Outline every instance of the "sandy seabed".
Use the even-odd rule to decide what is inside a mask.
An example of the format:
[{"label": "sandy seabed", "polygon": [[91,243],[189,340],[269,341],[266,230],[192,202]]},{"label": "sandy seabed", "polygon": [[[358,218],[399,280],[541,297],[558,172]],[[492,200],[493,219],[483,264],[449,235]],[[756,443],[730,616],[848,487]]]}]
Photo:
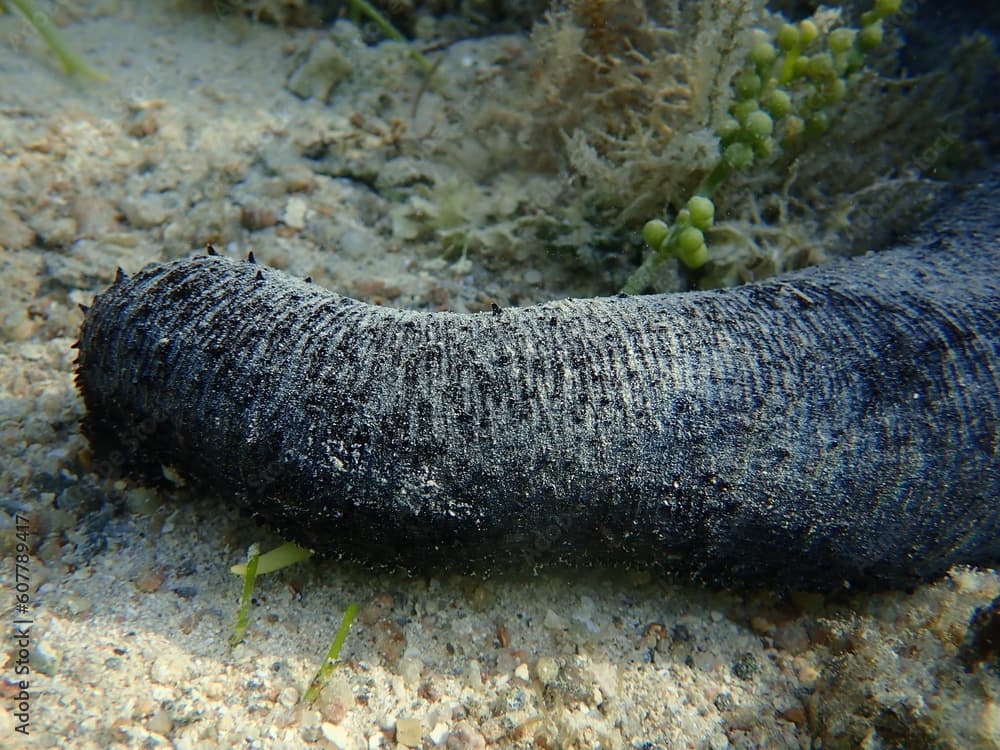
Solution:
[{"label": "sandy seabed", "polygon": [[[478,269],[475,257],[447,263],[392,232],[392,189],[357,178],[367,152],[386,148],[420,83],[397,48],[402,95],[349,84],[327,102],[290,94],[289,79],[324,32],[266,26],[165,1],[143,3],[89,2],[55,17],[74,44],[111,79],[105,83],[68,80],[33,31],[16,15],[0,16],[0,462],[3,646],[0,656],[0,746],[55,748],[486,748],[1000,748],[1000,678],[985,664],[968,671],[959,657],[971,615],[1000,593],[997,574],[962,570],[914,592],[842,596],[710,591],[635,571],[531,571],[484,580],[443,573],[438,577],[411,577],[332,562],[312,561],[260,579],[244,643],[228,646],[242,584],[229,570],[255,541],[267,547],[279,541],[216,499],[196,497],[182,488],[156,491],[94,475],[78,424],[83,408],[73,383],[73,343],[82,317],[78,307],[112,281],[117,266],[131,273],[149,262],[179,257],[210,241],[234,257],[253,249],[259,259],[355,296],[401,306],[475,309],[515,288],[521,302],[559,290],[531,291],[539,272],[511,267],[505,276]],[[350,602],[362,606],[332,681],[312,707],[300,700]],[[455,79],[489,70],[497,41],[464,42],[441,66]],[[338,144],[343,170],[317,167],[316,144]],[[422,132],[448,109],[426,105],[408,128]],[[28,595],[22,613],[14,609],[19,582]]]}]

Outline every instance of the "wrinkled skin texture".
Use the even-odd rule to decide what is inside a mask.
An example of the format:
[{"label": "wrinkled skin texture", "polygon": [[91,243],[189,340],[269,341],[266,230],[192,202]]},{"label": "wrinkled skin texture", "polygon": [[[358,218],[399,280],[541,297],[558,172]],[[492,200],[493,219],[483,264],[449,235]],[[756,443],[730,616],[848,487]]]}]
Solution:
[{"label": "wrinkled skin texture", "polygon": [[664,569],[711,582],[821,589],[853,586],[898,587],[939,576],[955,563],[994,567],[1000,560],[998,425],[1000,421],[1000,190],[991,182],[928,223],[929,231],[892,250],[725,291],[641,297],[571,300],[477,315],[408,312],[365,305],[251,262],[206,256],[149,266],[98,295],[81,328],[78,382],[89,412],[83,426],[106,470],[156,476],[162,464],[173,466],[195,485],[230,497],[289,538],[329,555],[414,568],[516,566],[553,561],[618,562]]}]

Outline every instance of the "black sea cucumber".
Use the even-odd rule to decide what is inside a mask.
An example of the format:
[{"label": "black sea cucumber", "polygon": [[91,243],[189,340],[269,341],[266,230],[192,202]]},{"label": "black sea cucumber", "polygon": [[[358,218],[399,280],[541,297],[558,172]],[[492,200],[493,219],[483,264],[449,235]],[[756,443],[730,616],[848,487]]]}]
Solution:
[{"label": "black sea cucumber", "polygon": [[935,219],[931,231],[889,252],[807,270],[728,291],[561,301],[476,315],[399,311],[356,302],[253,262],[206,256],[148,266],[97,296],[82,325],[78,379],[88,410],[84,428],[97,456],[147,476],[170,464],[197,486],[230,496],[288,537],[325,554],[412,567],[523,564],[557,560],[638,563],[713,581],[825,589],[842,585],[901,586],[940,575],[956,562],[992,567],[1000,561],[998,425],[1000,421],[1000,191],[994,182]]}]

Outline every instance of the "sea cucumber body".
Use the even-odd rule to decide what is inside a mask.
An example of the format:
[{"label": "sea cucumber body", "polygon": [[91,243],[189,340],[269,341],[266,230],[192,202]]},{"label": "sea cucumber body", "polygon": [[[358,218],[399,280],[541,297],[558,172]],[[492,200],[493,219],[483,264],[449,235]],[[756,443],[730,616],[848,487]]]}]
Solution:
[{"label": "sea cucumber body", "polygon": [[84,429],[98,454],[130,470],[154,475],[166,463],[200,486],[231,497],[289,538],[329,555],[411,567],[504,565],[565,560],[649,565],[711,581],[825,589],[844,585],[901,586],[940,575],[956,562],[994,567],[1000,560],[1000,382],[1000,252],[993,224],[976,235],[962,221],[984,221],[975,211],[941,222],[934,233],[895,250],[726,291],[562,301],[477,315],[409,312],[366,305],[251,262],[204,256],[147,267],[97,296],[82,327],[78,379],[88,411]]}]

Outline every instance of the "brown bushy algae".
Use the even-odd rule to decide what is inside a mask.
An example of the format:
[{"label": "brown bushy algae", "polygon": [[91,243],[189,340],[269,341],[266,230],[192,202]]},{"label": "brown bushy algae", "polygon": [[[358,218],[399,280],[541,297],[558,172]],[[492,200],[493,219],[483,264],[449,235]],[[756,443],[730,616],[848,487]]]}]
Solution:
[{"label": "brown bushy algae", "polygon": [[933,229],[893,250],[724,291],[563,301],[475,315],[409,312],[362,304],[256,263],[206,256],[148,266],[97,296],[82,325],[78,380],[88,410],[84,428],[98,456],[130,472],[154,477],[169,464],[198,487],[225,494],[295,541],[329,555],[412,567],[518,565],[558,560],[642,564],[710,581],[825,589],[844,585],[899,586],[938,576],[954,563],[994,566],[1000,561],[1000,314],[1000,191],[993,182],[929,224]]}]

